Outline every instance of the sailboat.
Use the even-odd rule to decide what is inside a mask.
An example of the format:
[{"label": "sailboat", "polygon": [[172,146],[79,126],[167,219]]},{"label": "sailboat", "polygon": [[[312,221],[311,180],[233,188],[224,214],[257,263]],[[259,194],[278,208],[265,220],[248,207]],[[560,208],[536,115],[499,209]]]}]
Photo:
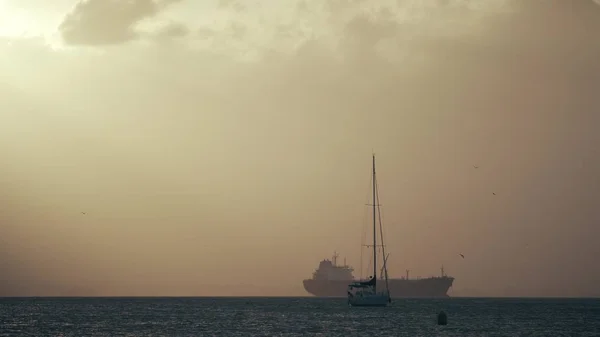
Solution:
[{"label": "sailboat", "polygon": [[384,291],[378,291],[377,288],[377,229],[377,217],[379,213],[379,225],[382,242],[381,247],[383,248],[383,232],[381,226],[381,218],[379,210],[377,185],[375,163],[375,155],[372,156],[372,172],[373,202],[371,206],[373,207],[373,240],[372,244],[373,252],[373,274],[369,280],[360,282],[354,282],[348,285],[347,295],[349,305],[360,307],[384,307],[391,303],[391,299],[388,286],[388,280],[386,264],[388,258],[382,248],[384,257],[383,268],[384,272],[382,277],[385,281]]}]

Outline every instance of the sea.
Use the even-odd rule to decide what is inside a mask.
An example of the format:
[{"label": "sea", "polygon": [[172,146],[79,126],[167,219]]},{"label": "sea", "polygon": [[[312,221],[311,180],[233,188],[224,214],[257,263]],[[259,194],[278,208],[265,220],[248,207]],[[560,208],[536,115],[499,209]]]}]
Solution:
[{"label": "sea", "polygon": [[[449,298],[445,299],[396,299],[390,306],[382,308],[365,308],[349,307],[345,299],[301,298],[222,298],[0,298],[0,336],[78,336],[129,336],[133,337],[168,336],[420,336],[600,336],[600,299]],[[442,311],[446,313],[448,325],[437,325],[437,316]]]}]

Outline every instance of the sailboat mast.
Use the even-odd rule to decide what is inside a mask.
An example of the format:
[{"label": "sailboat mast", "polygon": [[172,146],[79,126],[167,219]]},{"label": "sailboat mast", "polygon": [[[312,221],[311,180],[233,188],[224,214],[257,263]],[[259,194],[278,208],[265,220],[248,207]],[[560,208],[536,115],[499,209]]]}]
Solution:
[{"label": "sailboat mast", "polygon": [[377,267],[377,257],[376,253],[377,249],[376,242],[376,207],[377,203],[376,196],[376,179],[375,160],[375,156],[373,153],[372,159],[373,181],[373,203],[372,208],[373,206],[373,256],[374,260],[373,265],[373,278],[376,283]]}]

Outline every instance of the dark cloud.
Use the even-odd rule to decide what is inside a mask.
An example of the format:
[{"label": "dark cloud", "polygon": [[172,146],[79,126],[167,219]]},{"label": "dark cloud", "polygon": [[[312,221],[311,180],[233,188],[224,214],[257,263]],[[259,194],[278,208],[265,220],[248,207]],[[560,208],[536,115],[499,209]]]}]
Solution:
[{"label": "dark cloud", "polygon": [[69,45],[110,45],[119,44],[139,38],[140,34],[135,28],[136,24],[145,19],[154,17],[169,6],[182,0],[135,0],[131,1],[109,0],[81,0],[65,17],[59,28],[64,42]]},{"label": "dark cloud", "polygon": [[169,39],[174,38],[180,38],[188,36],[190,32],[189,28],[185,25],[180,23],[173,22],[161,28],[158,32],[157,37]]}]

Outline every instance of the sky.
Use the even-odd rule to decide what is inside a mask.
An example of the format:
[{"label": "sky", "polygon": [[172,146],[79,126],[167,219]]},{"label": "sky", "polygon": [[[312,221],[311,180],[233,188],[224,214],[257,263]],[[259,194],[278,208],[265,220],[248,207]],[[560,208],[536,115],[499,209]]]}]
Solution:
[{"label": "sky", "polygon": [[456,279],[450,294],[457,296],[599,296],[600,213],[598,209],[600,121],[600,6],[592,0],[406,0],[250,1],[193,1],[189,0],[73,1],[0,0],[0,295],[305,295],[301,281],[311,276],[319,261],[338,251],[360,274],[361,244],[368,219],[371,154],[375,152],[391,277],[438,275],[441,266]]}]

